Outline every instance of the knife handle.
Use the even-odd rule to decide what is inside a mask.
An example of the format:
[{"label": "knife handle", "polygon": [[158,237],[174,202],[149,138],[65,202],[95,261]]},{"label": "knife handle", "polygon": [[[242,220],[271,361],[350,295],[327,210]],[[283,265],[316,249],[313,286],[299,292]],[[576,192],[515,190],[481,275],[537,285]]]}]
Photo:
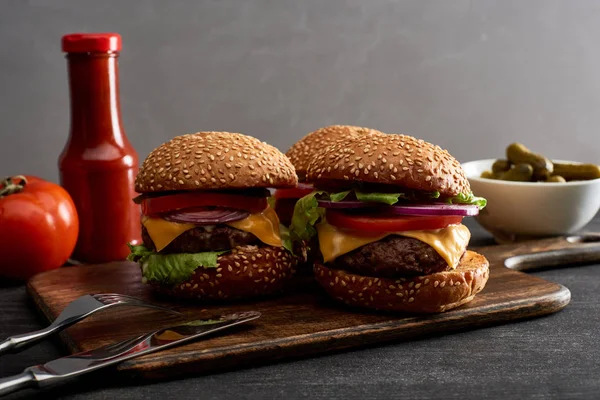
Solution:
[{"label": "knife handle", "polygon": [[0,396],[4,396],[10,393],[23,389],[37,386],[37,381],[34,376],[30,371],[26,370],[20,374],[4,378],[0,378]]}]

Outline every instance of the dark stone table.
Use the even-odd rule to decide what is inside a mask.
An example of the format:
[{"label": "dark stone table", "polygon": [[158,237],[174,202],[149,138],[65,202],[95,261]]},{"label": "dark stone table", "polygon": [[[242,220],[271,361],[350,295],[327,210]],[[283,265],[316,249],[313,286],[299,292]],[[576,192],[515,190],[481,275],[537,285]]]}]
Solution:
[{"label": "dark stone table", "polygon": [[[600,265],[586,265],[534,273],[545,279],[563,284],[572,291],[572,300],[564,310],[550,316],[504,325],[308,359],[219,374],[169,381],[145,383],[116,382],[104,372],[98,372],[78,379],[70,384],[43,391],[27,390],[10,398],[24,398],[28,397],[78,399],[218,399],[232,398],[249,399],[334,399],[399,398],[486,399],[490,398],[547,399],[600,399]],[[24,287],[4,284],[0,289],[0,338],[41,328],[45,323],[28,300]],[[56,339],[43,342],[18,354],[0,357],[0,376],[15,374],[28,366],[46,362],[65,353]],[[473,233],[472,245],[492,244],[491,238],[473,220],[468,223]],[[597,217],[584,231],[600,231],[600,217]]]}]

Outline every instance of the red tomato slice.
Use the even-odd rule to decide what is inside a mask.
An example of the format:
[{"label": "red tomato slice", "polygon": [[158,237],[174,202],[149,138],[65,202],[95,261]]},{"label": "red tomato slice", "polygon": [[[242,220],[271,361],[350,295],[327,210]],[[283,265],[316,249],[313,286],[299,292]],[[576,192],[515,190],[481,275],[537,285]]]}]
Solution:
[{"label": "red tomato slice", "polygon": [[143,214],[149,216],[179,209],[204,206],[218,206],[230,208],[246,210],[252,212],[257,212],[264,211],[268,205],[266,197],[257,197],[240,195],[225,193],[216,193],[210,192],[200,193],[197,192],[193,193],[182,193],[142,199],[141,206]]},{"label": "red tomato slice", "polygon": [[299,183],[296,188],[278,189],[275,192],[273,196],[277,199],[286,199],[290,198],[297,199],[301,198],[313,192],[315,188],[310,184],[303,183]]},{"label": "red tomato slice", "polygon": [[460,224],[463,218],[462,216],[409,216],[355,215],[333,210],[327,210],[326,215],[327,221],[336,227],[341,228],[373,232],[396,232],[412,230],[427,230],[444,228],[452,224]]}]

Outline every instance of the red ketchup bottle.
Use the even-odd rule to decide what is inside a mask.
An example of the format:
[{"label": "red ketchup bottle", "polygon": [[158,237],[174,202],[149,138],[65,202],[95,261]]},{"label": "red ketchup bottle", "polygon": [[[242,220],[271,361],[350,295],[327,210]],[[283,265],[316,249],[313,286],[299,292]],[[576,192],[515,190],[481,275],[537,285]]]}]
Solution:
[{"label": "red ketchup bottle", "polygon": [[67,34],[62,39],[62,51],[67,53],[71,120],[69,138],[59,158],[60,182],[73,198],[79,215],[80,225],[78,240],[72,258],[81,263],[100,263],[125,259],[129,252],[127,243],[137,244],[141,243],[140,208],[131,200],[135,197],[134,182],[138,167],[138,155],[128,140],[122,126],[119,97],[118,68],[118,59],[121,48],[121,36],[115,33]]}]

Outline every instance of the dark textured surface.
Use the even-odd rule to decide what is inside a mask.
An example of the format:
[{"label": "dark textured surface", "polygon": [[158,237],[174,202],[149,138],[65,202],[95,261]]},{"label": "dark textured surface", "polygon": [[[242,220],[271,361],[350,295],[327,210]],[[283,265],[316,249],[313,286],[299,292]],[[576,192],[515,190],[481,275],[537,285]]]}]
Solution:
[{"label": "dark textured surface", "polygon": [[[88,376],[69,385],[44,392],[44,398],[93,399],[132,398],[199,398],[206,399],[229,398],[259,399],[272,398],[350,399],[403,397],[416,399],[435,398],[491,398],[579,398],[586,399],[597,398],[600,387],[597,361],[600,351],[597,334],[600,323],[600,269],[597,264],[535,273],[540,277],[563,284],[571,290],[573,300],[564,310],[550,316],[496,327],[413,341],[227,373],[171,381],[140,384],[129,382],[117,383],[113,377],[104,372]],[[0,289],[1,318],[0,333],[2,337],[38,328],[43,324],[42,318],[37,316],[25,293],[24,286],[5,286]],[[0,374],[4,376],[20,372],[26,366],[47,361],[63,354],[61,346],[51,341],[46,341],[16,355],[7,355],[0,358]],[[490,244],[489,237],[471,222],[474,245]],[[600,220],[598,216],[585,230],[600,230]],[[14,397],[23,398],[40,392],[28,391]]]}]

